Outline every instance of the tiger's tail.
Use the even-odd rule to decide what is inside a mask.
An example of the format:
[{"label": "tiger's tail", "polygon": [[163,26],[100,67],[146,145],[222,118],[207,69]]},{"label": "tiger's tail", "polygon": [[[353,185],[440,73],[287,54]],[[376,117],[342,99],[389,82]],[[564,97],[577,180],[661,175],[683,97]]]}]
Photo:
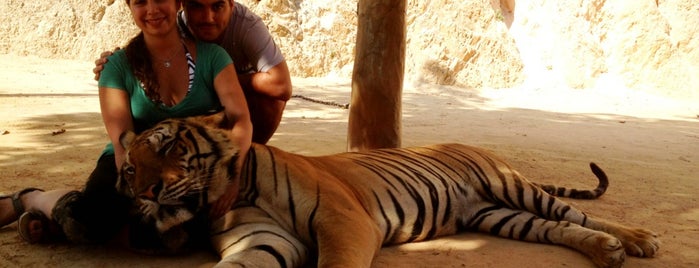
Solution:
[{"label": "tiger's tail", "polygon": [[599,197],[605,193],[608,187],[609,183],[608,178],[604,171],[598,166],[594,162],[590,162],[590,167],[592,171],[598,179],[599,182],[597,188],[590,190],[584,190],[574,189],[552,185],[544,185],[536,183],[535,184],[550,195],[561,197],[565,197],[577,199],[595,199]]}]

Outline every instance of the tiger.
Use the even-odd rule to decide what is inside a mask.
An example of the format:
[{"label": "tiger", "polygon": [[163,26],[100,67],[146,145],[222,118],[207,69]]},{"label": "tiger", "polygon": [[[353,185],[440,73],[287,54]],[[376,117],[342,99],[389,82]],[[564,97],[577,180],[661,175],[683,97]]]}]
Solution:
[{"label": "tiger", "polygon": [[610,184],[607,175],[597,164],[591,163],[590,168],[599,181],[595,189],[581,190],[531,182],[499,157],[484,149],[457,143],[405,148],[377,149],[320,156],[307,156],[287,152],[272,146],[253,144],[245,154],[231,140],[229,132],[221,127],[224,115],[214,115],[166,120],[139,134],[124,133],[119,142],[127,149],[116,187],[119,191],[133,198],[140,216],[153,222],[158,233],[175,249],[188,239],[181,226],[203,212],[222,195],[227,183],[237,183],[238,195],[229,212],[207,224],[210,242],[221,258],[215,267],[370,267],[380,247],[427,240],[466,231],[475,231],[516,240],[561,245],[584,253],[597,267],[621,267],[626,256],[653,257],[659,250],[660,242],[656,233],[642,228],[635,228],[589,216],[557,197],[593,199],[603,195]]}]

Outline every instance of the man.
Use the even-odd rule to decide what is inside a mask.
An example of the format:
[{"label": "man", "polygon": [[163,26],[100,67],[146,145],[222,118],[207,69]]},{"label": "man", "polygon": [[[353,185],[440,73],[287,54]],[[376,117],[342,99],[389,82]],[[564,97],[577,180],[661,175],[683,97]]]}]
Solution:
[{"label": "man", "polygon": [[[280,50],[275,44],[267,27],[259,17],[243,5],[232,0],[183,0],[184,12],[179,14],[178,23],[183,34],[192,36],[199,40],[218,44],[226,50],[233,60],[238,74],[239,82],[244,90],[253,126],[253,142],[264,144],[272,137],[280,122],[286,103],[291,97],[292,88],[290,76],[287,64]],[[93,71],[98,79],[104,63],[111,52],[105,52],[96,62],[96,66]]]}]

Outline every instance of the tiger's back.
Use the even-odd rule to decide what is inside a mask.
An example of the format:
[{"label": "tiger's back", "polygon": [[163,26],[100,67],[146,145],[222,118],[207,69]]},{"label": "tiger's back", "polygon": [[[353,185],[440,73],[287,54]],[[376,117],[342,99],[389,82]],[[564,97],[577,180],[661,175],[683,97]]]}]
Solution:
[{"label": "tiger's back", "polygon": [[[279,222],[288,222],[292,218],[283,216],[276,211],[316,211],[324,205],[331,206],[351,202],[361,205],[361,210],[352,211],[352,217],[370,217],[380,230],[383,245],[418,241],[455,233],[460,230],[471,228],[467,225],[483,206],[501,205],[519,208],[533,207],[541,204],[529,204],[527,200],[510,200],[523,194],[542,196],[546,195],[539,187],[535,187],[506,163],[483,149],[461,144],[441,144],[414,148],[386,149],[355,153],[343,153],[329,156],[309,157],[293,154],[270,146],[255,145],[252,150],[257,162],[255,177],[269,179],[262,182],[256,180],[255,190],[263,191],[255,202],[270,212]],[[296,226],[314,219],[296,217]],[[335,217],[338,212],[333,210],[327,217]],[[583,191],[591,195],[602,194],[591,191]],[[506,193],[502,199],[496,192]],[[275,210],[274,206],[288,206]],[[555,192],[560,188],[552,188]]]}]

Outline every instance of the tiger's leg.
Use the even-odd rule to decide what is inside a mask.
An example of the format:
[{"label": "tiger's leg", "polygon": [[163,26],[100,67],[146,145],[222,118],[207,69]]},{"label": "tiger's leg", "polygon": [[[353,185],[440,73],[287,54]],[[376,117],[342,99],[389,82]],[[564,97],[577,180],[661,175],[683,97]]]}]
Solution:
[{"label": "tiger's leg", "polygon": [[355,267],[357,268],[370,267],[376,254],[380,249],[383,241],[381,233],[376,224],[371,218],[363,211],[353,217],[342,213],[324,214],[319,215],[333,215],[318,219],[316,236],[318,248],[318,267]]},{"label": "tiger's leg", "polygon": [[213,223],[211,236],[213,247],[220,255],[222,259],[215,267],[301,267],[306,261],[308,252],[306,247],[294,236],[282,228],[262,210],[256,207],[241,207],[228,212],[225,216]]},{"label": "tiger's leg", "polygon": [[641,228],[632,228],[616,223],[589,217],[582,212],[574,208],[569,206],[569,208],[563,215],[562,220],[569,221],[584,226],[584,227],[600,231],[610,234],[620,240],[627,254],[631,256],[642,257],[653,257],[659,249],[660,243],[655,233],[649,230]]},{"label": "tiger's leg", "polygon": [[621,267],[625,258],[624,248],[618,238],[604,232],[593,230],[571,222],[546,220],[526,211],[515,210],[494,205],[483,205],[470,221],[466,223],[465,227],[516,240],[563,245],[577,250],[589,256],[598,267]]},{"label": "tiger's leg", "polygon": [[610,234],[614,236],[621,241],[628,255],[640,257],[653,257],[659,249],[659,241],[656,234],[651,231],[640,228],[631,228],[619,224],[597,219],[591,218],[581,211],[571,206],[562,200],[554,197],[537,188],[533,188],[535,191],[530,204],[538,204],[540,210],[528,208],[525,209],[542,217],[547,219],[559,221],[560,220],[567,221],[592,229]]},{"label": "tiger's leg", "polygon": [[[520,188],[524,189],[524,195],[506,191],[502,186],[495,185],[491,185],[491,191],[501,204],[508,204],[505,206],[528,211],[535,214],[543,218],[556,221],[566,221],[574,223],[581,226],[610,234],[620,240],[628,255],[640,257],[653,257],[658,250],[660,244],[655,233],[645,229],[627,227],[616,223],[590,218],[581,211],[571,206],[562,200],[550,195],[534,185],[524,181],[517,181],[521,183]],[[517,200],[513,199],[509,196],[521,196]],[[519,187],[511,187],[509,191],[513,191]]]}]

